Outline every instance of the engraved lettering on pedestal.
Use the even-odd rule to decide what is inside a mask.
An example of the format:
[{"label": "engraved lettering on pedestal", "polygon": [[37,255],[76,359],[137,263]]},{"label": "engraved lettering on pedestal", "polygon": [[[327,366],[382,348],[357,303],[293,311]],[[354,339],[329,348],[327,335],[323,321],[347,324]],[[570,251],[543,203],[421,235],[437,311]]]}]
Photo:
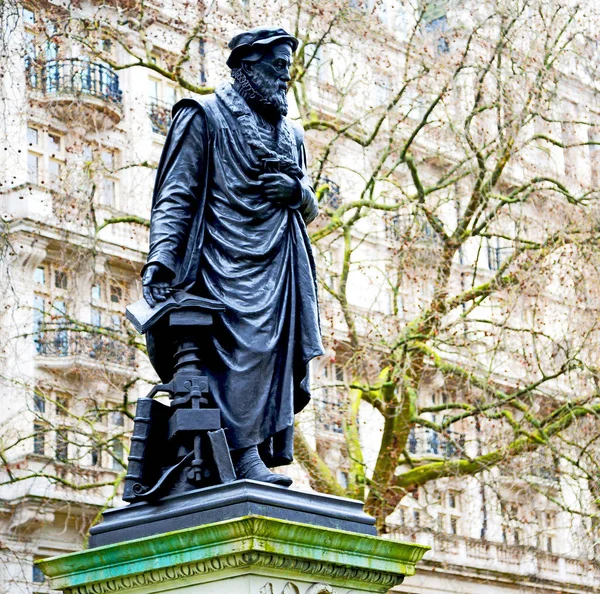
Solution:
[{"label": "engraved lettering on pedestal", "polygon": [[273,587],[271,583],[267,583],[261,588],[259,594],[273,594]]},{"label": "engraved lettering on pedestal", "polygon": [[284,587],[282,591],[282,594],[300,594],[299,590],[297,586],[290,582],[288,582]]}]

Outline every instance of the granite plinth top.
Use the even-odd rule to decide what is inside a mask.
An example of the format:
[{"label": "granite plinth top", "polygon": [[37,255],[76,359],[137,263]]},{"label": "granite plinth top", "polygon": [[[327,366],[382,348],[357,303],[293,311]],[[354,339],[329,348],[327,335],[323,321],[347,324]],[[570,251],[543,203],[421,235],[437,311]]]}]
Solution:
[{"label": "granite plinth top", "polygon": [[231,483],[200,489],[166,497],[155,503],[136,503],[104,512],[102,523],[93,527],[90,531],[89,548],[97,547],[242,517],[261,516],[369,535],[376,535],[375,520],[364,512],[362,502],[340,497],[317,493],[296,491],[283,487],[250,480],[240,480]]}]

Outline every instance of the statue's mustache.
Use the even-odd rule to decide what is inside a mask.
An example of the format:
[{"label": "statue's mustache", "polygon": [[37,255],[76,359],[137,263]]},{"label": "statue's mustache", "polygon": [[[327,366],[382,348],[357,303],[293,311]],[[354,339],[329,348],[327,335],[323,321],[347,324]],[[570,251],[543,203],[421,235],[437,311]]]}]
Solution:
[{"label": "statue's mustache", "polygon": [[262,95],[264,99],[269,99],[277,97],[280,98],[280,97],[285,98],[287,94],[287,86],[283,87],[279,86],[275,87],[274,89],[272,85],[265,84],[264,82],[256,81],[253,85],[256,91]]}]

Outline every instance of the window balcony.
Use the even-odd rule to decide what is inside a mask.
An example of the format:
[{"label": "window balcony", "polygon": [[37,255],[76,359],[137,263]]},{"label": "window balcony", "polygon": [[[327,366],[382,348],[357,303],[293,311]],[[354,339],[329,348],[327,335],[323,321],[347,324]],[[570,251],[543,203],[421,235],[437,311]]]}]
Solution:
[{"label": "window balcony", "polygon": [[35,98],[53,111],[56,116],[66,122],[78,121],[91,129],[106,128],[119,123],[123,116],[122,103],[122,92],[119,87],[119,76],[107,65],[82,59],[68,59],[64,60],[50,60],[40,65],[31,60],[26,60],[26,72],[27,82]]},{"label": "window balcony", "polygon": [[56,367],[68,366],[73,364],[73,358],[77,358],[81,363],[93,366],[97,363],[102,364],[107,364],[126,367],[130,369],[134,368],[136,357],[136,349],[107,335],[82,332],[76,332],[65,329],[55,329],[47,332],[41,331],[37,332],[34,339],[35,347],[41,363],[45,366]]},{"label": "window balcony", "polygon": [[172,120],[172,105],[166,102],[154,98],[148,105],[148,114],[151,124],[152,132],[161,135],[166,136]]}]

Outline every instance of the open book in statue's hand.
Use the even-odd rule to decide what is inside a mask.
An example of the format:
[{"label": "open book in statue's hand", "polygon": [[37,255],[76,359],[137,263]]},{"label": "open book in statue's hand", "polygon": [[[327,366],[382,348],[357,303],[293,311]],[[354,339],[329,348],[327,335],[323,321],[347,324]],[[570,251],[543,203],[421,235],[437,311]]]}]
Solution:
[{"label": "open book in statue's hand", "polygon": [[184,291],[174,291],[173,294],[164,301],[158,303],[152,308],[144,298],[137,301],[126,308],[126,317],[133,325],[137,331],[143,334],[165,315],[173,311],[184,309],[190,311],[213,312],[224,311],[225,307],[219,302],[214,300],[193,295]]}]

